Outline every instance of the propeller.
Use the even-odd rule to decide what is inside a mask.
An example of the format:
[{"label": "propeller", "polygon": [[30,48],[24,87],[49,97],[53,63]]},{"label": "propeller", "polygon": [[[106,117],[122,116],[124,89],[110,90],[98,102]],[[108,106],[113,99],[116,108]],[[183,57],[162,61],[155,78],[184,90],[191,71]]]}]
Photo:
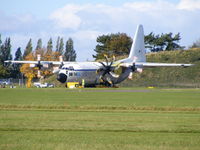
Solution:
[{"label": "propeller", "polygon": [[131,67],[133,73],[134,72],[137,70],[135,63],[135,61]]},{"label": "propeller", "polygon": [[61,62],[59,68],[60,70],[64,64],[63,61],[63,56],[61,56],[63,55],[59,56],[59,61]]},{"label": "propeller", "polygon": [[99,73],[99,78],[105,82],[106,83],[108,83],[112,85],[112,81],[111,78],[112,76],[116,76],[116,74],[114,72],[115,68],[116,67],[112,66],[115,60],[115,59],[114,55],[111,62],[109,62],[107,55],[104,55],[106,62],[101,62],[103,61],[98,62],[103,66],[101,68],[97,70],[98,75]]},{"label": "propeller", "polygon": [[63,56],[61,56],[63,55],[59,56],[59,59],[60,65],[53,70],[53,73],[58,73],[63,66],[64,65],[63,60]]},{"label": "propeller", "polygon": [[38,64],[37,62],[36,67],[38,67],[37,77],[40,78],[41,76],[41,71],[42,65],[40,61],[41,61],[41,55],[39,54],[38,53],[37,58]]}]

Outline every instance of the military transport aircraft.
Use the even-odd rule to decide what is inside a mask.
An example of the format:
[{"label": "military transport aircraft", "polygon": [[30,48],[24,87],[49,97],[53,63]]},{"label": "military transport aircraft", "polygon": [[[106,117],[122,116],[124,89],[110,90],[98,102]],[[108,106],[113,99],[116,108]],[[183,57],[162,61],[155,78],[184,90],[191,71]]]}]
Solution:
[{"label": "military transport aircraft", "polygon": [[[57,80],[61,82],[62,83],[73,82],[77,82],[81,85],[84,80],[84,86],[90,86],[101,85],[112,86],[119,83],[123,81],[129,77],[132,76],[132,73],[137,72],[141,72],[143,68],[150,67],[188,67],[193,65],[191,64],[185,64],[163,63],[154,63],[146,62],[145,50],[144,43],[144,34],[143,27],[142,25],[138,25],[133,41],[133,42],[128,58],[116,61],[113,58],[113,60],[109,62],[107,56],[105,62],[69,62],[63,61],[62,57],[60,57],[60,61],[42,61],[40,60],[40,56],[38,55],[37,61],[16,61],[8,60],[4,62],[31,64],[30,65],[30,67],[37,67],[40,69],[39,70],[46,67],[47,66],[57,66],[57,68],[52,71],[57,74]],[[122,73],[118,74],[115,73],[117,69],[118,69],[121,68],[121,72]],[[38,71],[38,75],[40,75],[40,71]]]}]

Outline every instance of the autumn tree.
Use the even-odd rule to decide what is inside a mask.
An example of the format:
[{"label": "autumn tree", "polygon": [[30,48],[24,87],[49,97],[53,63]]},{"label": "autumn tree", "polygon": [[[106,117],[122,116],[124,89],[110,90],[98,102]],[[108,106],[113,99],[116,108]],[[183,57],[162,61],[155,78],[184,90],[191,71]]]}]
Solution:
[{"label": "autumn tree", "polygon": [[[33,60],[37,61],[37,55],[39,54],[41,55],[41,59],[43,60],[52,61],[57,61],[60,59],[57,56],[57,52],[51,51],[46,50],[48,49],[43,48],[41,49],[40,49],[36,51],[32,52],[24,58],[26,59],[24,60]],[[31,86],[31,82],[33,78],[37,78],[38,76],[38,72],[39,68],[36,66],[30,67],[30,64],[23,64],[21,68],[20,69],[20,70],[28,80],[27,85],[27,87],[30,87]],[[48,64],[43,65],[40,71],[42,76],[45,77],[52,75],[52,66],[48,66]]]},{"label": "autumn tree", "polygon": [[[31,87],[31,82],[33,78],[37,76],[37,72],[38,68],[36,67],[30,67],[30,64],[23,64],[20,69],[20,72],[24,73],[23,74],[27,79],[26,85],[27,87]],[[35,53],[31,52],[23,59],[26,60],[35,60],[34,54]]]}]

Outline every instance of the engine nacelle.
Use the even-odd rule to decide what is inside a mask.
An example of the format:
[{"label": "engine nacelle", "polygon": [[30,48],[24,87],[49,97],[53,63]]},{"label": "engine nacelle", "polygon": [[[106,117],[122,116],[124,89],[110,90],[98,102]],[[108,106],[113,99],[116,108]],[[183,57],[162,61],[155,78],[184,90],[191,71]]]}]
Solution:
[{"label": "engine nacelle", "polygon": [[133,75],[133,71],[132,73],[131,71],[128,77],[128,79],[130,79],[131,80]]},{"label": "engine nacelle", "polygon": [[60,71],[59,67],[53,67],[53,73],[58,73]]},{"label": "engine nacelle", "polygon": [[57,76],[57,80],[61,82],[61,83],[65,83],[67,80],[67,75],[63,73],[59,73]]},{"label": "engine nacelle", "polygon": [[137,72],[142,73],[143,71],[143,69],[141,68],[137,68]]},{"label": "engine nacelle", "polygon": [[36,67],[36,64],[30,64],[30,66],[31,68]]},{"label": "engine nacelle", "polygon": [[43,64],[42,67],[45,68],[49,68],[51,66],[48,64]]},{"label": "engine nacelle", "polygon": [[[42,63],[41,68],[48,69],[52,68],[52,65],[50,64],[43,64]],[[38,64],[30,64],[31,69],[32,68],[37,67],[39,67]]]}]

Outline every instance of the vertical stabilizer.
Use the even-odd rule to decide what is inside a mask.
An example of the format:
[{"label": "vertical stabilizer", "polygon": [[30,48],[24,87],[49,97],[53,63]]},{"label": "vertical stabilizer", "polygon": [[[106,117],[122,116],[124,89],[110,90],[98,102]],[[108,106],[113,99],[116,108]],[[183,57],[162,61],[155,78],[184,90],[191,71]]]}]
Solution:
[{"label": "vertical stabilizer", "polygon": [[142,25],[138,25],[137,28],[133,41],[133,42],[130,53],[128,59],[132,60],[130,61],[141,62],[146,62],[145,50],[144,43],[144,32],[143,27]]},{"label": "vertical stabilizer", "polygon": [[123,60],[125,62],[146,62],[145,50],[144,43],[144,34],[143,27],[142,25],[138,25],[137,28],[133,41],[133,43],[130,51],[129,56],[128,58]]}]

